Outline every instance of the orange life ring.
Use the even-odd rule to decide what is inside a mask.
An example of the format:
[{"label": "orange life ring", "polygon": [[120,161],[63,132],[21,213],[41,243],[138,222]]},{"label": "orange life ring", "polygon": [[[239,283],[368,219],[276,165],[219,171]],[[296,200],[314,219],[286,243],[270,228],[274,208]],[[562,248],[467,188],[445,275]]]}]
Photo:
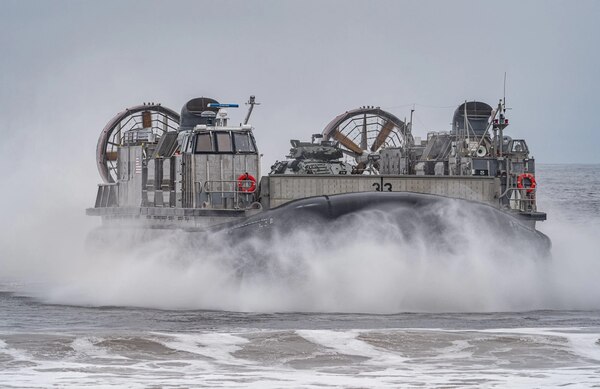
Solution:
[{"label": "orange life ring", "polygon": [[530,173],[522,173],[524,174],[520,174],[517,178],[517,188],[522,190],[525,186],[523,181],[527,178],[530,182],[530,186],[527,189],[527,194],[532,193],[536,187],[536,181],[534,175]]},{"label": "orange life ring", "polygon": [[[247,173],[245,173],[240,175],[237,179],[238,183],[238,189],[240,192],[253,193],[256,189],[256,178],[251,175]],[[245,187],[244,184],[245,181],[251,181],[251,185],[249,187]]]}]

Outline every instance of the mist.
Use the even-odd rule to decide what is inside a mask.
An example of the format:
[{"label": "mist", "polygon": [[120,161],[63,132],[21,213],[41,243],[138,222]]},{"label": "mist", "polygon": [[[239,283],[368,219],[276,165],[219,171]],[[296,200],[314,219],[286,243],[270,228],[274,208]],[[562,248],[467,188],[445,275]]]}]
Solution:
[{"label": "mist", "polygon": [[16,292],[52,303],[93,306],[133,306],[166,309],[197,309],[265,312],[350,312],[386,313],[409,312],[470,312],[521,311],[543,309],[600,309],[600,290],[596,287],[600,269],[593,237],[599,232],[597,228],[582,228],[565,222],[551,221],[543,229],[552,238],[553,246],[550,254],[538,249],[529,241],[514,239],[477,216],[455,205],[426,211],[446,221],[439,229],[445,233],[436,236],[427,225],[411,222],[397,223],[400,219],[376,210],[366,211],[319,229],[308,227],[268,239],[250,238],[234,243],[229,234],[150,230],[125,228],[81,230],[81,223],[71,224],[71,229],[56,230],[50,225],[36,227],[53,232],[36,239],[35,245],[13,244],[12,258],[4,262],[4,277]]}]

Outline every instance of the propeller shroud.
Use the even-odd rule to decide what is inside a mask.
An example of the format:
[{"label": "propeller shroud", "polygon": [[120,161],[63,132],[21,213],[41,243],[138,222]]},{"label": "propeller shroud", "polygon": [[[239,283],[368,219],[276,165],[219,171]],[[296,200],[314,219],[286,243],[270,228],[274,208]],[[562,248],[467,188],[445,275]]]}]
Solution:
[{"label": "propeller shroud", "polygon": [[377,170],[378,164],[373,157],[377,155],[380,149],[391,147],[404,149],[414,142],[408,125],[394,115],[378,107],[362,107],[351,110],[337,116],[326,126],[322,133],[325,140],[334,140],[340,143],[342,151],[356,161],[356,172],[360,174],[366,169],[369,159]]},{"label": "propeller shroud", "polygon": [[144,127],[144,120],[150,119],[150,127],[155,134],[159,137],[167,131],[177,131],[180,119],[180,115],[176,112],[159,104],[146,104],[128,108],[119,113],[108,122],[102,131],[98,140],[96,156],[97,166],[100,175],[105,183],[113,183],[117,182],[117,156],[118,148],[122,145],[125,132],[134,129],[140,129]]}]

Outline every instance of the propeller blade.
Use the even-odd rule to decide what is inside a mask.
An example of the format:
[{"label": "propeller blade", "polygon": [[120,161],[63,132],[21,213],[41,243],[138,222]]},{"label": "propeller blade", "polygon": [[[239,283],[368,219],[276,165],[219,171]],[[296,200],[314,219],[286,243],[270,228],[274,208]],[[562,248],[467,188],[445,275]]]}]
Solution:
[{"label": "propeller blade", "polygon": [[343,134],[336,129],[336,130],[333,131],[332,137],[345,147],[355,153],[359,155],[363,155],[363,150],[351,140]]},{"label": "propeller blade", "polygon": [[384,143],[386,139],[387,139],[391,132],[394,127],[394,125],[391,121],[387,120],[378,134],[374,142],[371,147],[371,151],[374,152],[378,150]]},{"label": "propeller blade", "polygon": [[353,158],[355,158],[359,157],[359,155],[352,151],[344,149],[345,148],[339,148],[340,151],[342,151],[342,153]]},{"label": "propeller blade", "polygon": [[115,161],[119,158],[118,157],[117,151],[108,151],[104,154],[106,154],[106,160],[109,161]]}]

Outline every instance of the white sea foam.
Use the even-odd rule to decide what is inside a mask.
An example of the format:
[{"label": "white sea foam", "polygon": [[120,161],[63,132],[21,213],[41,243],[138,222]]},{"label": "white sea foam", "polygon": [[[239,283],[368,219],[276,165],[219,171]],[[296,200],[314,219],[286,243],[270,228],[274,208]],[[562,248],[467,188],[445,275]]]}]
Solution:
[{"label": "white sea foam", "polygon": [[[588,330],[576,327],[573,328],[564,327],[560,328],[521,328],[499,329],[493,329],[481,330],[481,332],[488,333],[506,333],[528,335],[540,338],[551,337],[563,338],[574,354],[600,363],[600,330],[598,329],[594,332],[587,332],[594,329]],[[556,343],[552,343],[552,346],[556,346]]]},{"label": "white sea foam", "polygon": [[158,336],[171,338],[173,340],[162,340],[159,342],[171,349],[179,350],[203,356],[211,359],[219,363],[232,364],[245,364],[249,362],[242,362],[238,359],[233,357],[232,353],[239,350],[241,345],[248,343],[248,339],[242,337],[227,333],[209,332],[211,333],[191,334],[174,334],[154,333]]},{"label": "white sea foam", "polygon": [[296,333],[305,339],[321,346],[335,350],[338,353],[348,355],[354,355],[368,358],[372,363],[379,364],[388,364],[393,365],[405,362],[407,359],[396,353],[389,351],[380,349],[356,338],[362,332],[358,330],[335,331],[327,330],[297,330]]},{"label": "white sea foam", "polygon": [[113,352],[109,352],[104,348],[97,345],[103,339],[94,337],[78,337],[72,341],[71,346],[74,351],[79,354],[89,357],[114,360],[115,359],[128,359],[130,358],[116,354]]},{"label": "white sea foam", "polygon": [[4,340],[0,339],[0,353],[8,356],[12,359],[16,361],[31,361],[33,357],[23,350],[19,350],[8,346]]},{"label": "white sea foam", "polygon": [[[451,342],[451,345],[446,347],[437,349],[436,351],[437,355],[429,358],[435,360],[435,359],[447,361],[447,360],[460,359],[467,359],[472,357],[473,353],[469,351],[464,351],[472,347],[470,342],[466,340],[455,340]],[[510,349],[506,347],[505,351],[509,351]],[[495,350],[498,351],[498,349]]]},{"label": "white sea foam", "polygon": [[[233,353],[248,344],[247,338],[255,333],[250,331],[226,333],[203,333],[195,334],[162,332],[147,334],[152,340],[167,339],[164,344],[180,350],[208,357],[211,363],[191,360],[182,355],[164,354],[172,359],[126,361],[112,351],[99,355],[94,345],[100,338],[89,337],[75,343],[77,354],[71,361],[37,360],[35,366],[28,365],[16,366],[0,372],[0,386],[10,386],[40,388],[56,385],[63,387],[146,387],[158,384],[171,387],[209,387],[292,388],[296,387],[321,388],[330,386],[387,388],[421,386],[441,386],[514,387],[518,388],[571,386],[588,387],[600,384],[598,364],[591,361],[574,365],[567,361],[559,368],[512,368],[489,364],[474,369],[473,365],[465,365],[451,355],[453,350],[460,352],[466,345],[460,341],[440,350],[440,355],[429,358],[408,360],[397,353],[378,348],[356,338],[360,335],[396,335],[409,334],[432,335],[445,330],[387,329],[383,330],[355,330],[341,331],[303,330],[297,333],[309,341],[344,355],[359,355],[367,358],[334,368],[328,366],[296,369],[280,365],[266,365],[233,357]],[[581,355],[589,358],[590,335],[585,329],[544,328],[540,329],[508,329],[447,331],[486,335],[492,346],[495,338],[508,334],[520,334],[535,337],[567,337],[573,344],[568,346]],[[262,337],[269,336],[269,331],[260,331]],[[7,348],[0,344],[0,351]]]}]

